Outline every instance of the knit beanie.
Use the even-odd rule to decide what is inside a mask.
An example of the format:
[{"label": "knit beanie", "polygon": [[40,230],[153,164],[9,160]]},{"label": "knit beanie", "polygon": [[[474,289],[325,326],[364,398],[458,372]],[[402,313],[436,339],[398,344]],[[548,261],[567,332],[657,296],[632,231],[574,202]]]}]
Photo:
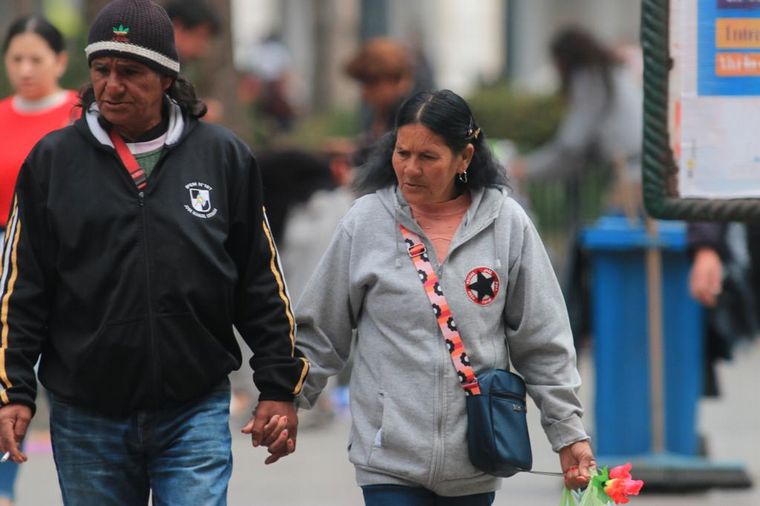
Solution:
[{"label": "knit beanie", "polygon": [[113,0],[100,11],[90,28],[87,45],[85,51],[89,65],[95,57],[106,56],[114,56],[135,60],[145,64],[160,73],[173,77],[178,75],[180,68],[179,60],[175,45],[172,22],[163,8],[149,0]]}]

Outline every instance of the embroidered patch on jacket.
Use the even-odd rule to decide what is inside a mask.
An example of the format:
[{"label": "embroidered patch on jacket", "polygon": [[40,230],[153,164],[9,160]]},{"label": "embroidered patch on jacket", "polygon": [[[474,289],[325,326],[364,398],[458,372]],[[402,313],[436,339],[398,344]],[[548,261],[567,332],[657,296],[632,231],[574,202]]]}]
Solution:
[{"label": "embroidered patch on jacket", "polygon": [[113,32],[114,36],[112,40],[119,42],[129,42],[128,34],[129,32],[129,27],[124,27],[121,23],[118,27],[113,27]]},{"label": "embroidered patch on jacket", "polygon": [[465,280],[465,287],[467,294],[472,301],[480,305],[487,305],[492,303],[495,299],[499,291],[500,283],[498,276],[492,269],[485,267],[477,267],[468,273]]},{"label": "embroidered patch on jacket", "polygon": [[189,191],[190,205],[184,205],[184,207],[191,215],[201,218],[210,218],[217,214],[217,209],[213,207],[211,199],[211,193],[213,188],[207,184],[199,182],[193,182],[184,186]]}]

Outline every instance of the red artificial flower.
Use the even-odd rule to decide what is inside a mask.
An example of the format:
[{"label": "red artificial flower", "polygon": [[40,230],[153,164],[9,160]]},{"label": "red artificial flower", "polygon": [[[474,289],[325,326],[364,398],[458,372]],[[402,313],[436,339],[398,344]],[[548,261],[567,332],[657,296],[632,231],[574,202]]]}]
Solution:
[{"label": "red artificial flower", "polygon": [[628,462],[627,464],[614,467],[609,472],[609,480],[605,481],[604,491],[615,504],[625,504],[629,502],[628,496],[633,495],[638,495],[643,485],[643,480],[633,480],[630,472],[632,465]]}]

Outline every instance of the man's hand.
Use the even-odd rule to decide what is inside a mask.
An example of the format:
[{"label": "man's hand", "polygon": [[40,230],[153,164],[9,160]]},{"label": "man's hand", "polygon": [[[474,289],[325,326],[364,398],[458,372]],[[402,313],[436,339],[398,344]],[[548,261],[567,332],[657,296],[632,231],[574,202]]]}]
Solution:
[{"label": "man's hand", "polygon": [[10,452],[10,460],[17,463],[22,463],[27,461],[27,456],[20,451],[20,445],[25,435],[32,416],[32,411],[28,406],[20,404],[10,404],[0,408],[0,454]]},{"label": "man's hand", "polygon": [[588,440],[583,440],[571,444],[559,450],[560,465],[564,475],[565,486],[570,489],[577,489],[587,485],[590,480],[590,469],[596,467],[596,463]]},{"label": "man's hand", "polygon": [[252,435],[252,445],[256,447],[261,445],[266,446],[271,455],[265,460],[265,464],[271,464],[295,451],[298,421],[294,402],[278,401],[260,401],[255,410],[254,415],[241,432]]},{"label": "man's hand", "polygon": [[689,282],[690,292],[693,298],[702,304],[708,307],[714,307],[717,303],[717,299],[722,290],[723,274],[723,265],[720,257],[716,251],[710,248],[703,247],[698,249],[695,254],[690,275]]}]

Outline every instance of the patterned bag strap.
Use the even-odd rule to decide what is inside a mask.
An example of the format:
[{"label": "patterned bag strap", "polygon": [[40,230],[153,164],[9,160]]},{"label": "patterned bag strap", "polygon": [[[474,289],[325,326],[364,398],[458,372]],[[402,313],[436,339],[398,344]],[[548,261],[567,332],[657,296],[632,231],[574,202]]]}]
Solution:
[{"label": "patterned bag strap", "polygon": [[144,171],[140,166],[134,156],[129,150],[123,138],[112,128],[109,133],[110,138],[118,155],[130,176],[139,190],[143,190],[147,185],[147,177]]},{"label": "patterned bag strap", "polygon": [[466,395],[477,395],[481,394],[479,384],[470,363],[470,359],[465,350],[463,341],[457,328],[449,306],[444,296],[442,288],[423,243],[418,235],[406,229],[403,225],[399,224],[400,229],[405,241],[409,255],[423,285],[425,292],[429,299],[458,377]]}]

